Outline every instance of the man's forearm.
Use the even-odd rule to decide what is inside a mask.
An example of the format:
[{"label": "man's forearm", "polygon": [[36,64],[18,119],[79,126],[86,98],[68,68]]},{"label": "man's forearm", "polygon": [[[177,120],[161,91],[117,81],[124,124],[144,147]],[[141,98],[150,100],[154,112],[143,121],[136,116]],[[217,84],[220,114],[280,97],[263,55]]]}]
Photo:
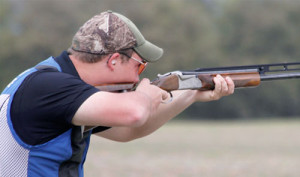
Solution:
[{"label": "man's forearm", "polygon": [[165,103],[160,104],[160,105],[157,111],[151,114],[151,115],[144,125],[143,125],[139,127],[135,127],[131,129],[131,134],[133,139],[140,138],[148,135],[152,133],[158,129],[162,126],[167,122],[175,117],[189,106],[194,102],[194,98],[197,91],[193,90],[182,90],[180,91],[174,91],[173,94],[173,99],[171,102],[164,104]]},{"label": "man's forearm", "polygon": [[126,142],[129,141],[146,136],[150,134],[162,126],[167,122],[173,118],[184,110],[194,102],[194,98],[197,91],[193,90],[179,90],[173,92],[173,100],[170,102],[165,104],[163,103],[161,104],[156,112],[151,114],[147,121],[142,126],[138,127],[114,127],[110,129],[103,132],[97,133],[97,135],[106,138],[116,141]]}]

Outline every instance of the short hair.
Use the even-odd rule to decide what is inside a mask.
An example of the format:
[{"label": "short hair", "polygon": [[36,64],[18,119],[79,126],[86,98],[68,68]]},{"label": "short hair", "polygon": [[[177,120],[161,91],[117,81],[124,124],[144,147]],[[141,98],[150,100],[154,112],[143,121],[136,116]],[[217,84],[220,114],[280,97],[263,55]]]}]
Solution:
[{"label": "short hair", "polygon": [[101,60],[106,56],[104,55],[100,55],[92,54],[84,52],[80,52],[76,51],[71,48],[70,48],[66,51],[70,54],[73,55],[77,58],[83,62],[88,63],[95,63]]}]

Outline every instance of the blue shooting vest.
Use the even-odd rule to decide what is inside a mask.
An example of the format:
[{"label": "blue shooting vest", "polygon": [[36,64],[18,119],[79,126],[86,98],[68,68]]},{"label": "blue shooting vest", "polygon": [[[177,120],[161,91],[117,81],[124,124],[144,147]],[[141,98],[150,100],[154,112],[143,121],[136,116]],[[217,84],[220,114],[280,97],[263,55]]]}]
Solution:
[{"label": "blue shooting vest", "polygon": [[48,59],[43,61],[36,66],[25,71],[15,78],[3,91],[0,96],[0,177],[58,177],[83,177],[83,165],[87,152],[91,135],[91,131],[83,133],[81,126],[75,126],[57,137],[45,143],[37,145],[29,145],[22,141],[15,131],[11,121],[10,112],[12,101],[17,90],[27,76],[34,72],[38,71],[39,67],[54,67],[61,73],[61,69],[59,65],[52,56]]}]

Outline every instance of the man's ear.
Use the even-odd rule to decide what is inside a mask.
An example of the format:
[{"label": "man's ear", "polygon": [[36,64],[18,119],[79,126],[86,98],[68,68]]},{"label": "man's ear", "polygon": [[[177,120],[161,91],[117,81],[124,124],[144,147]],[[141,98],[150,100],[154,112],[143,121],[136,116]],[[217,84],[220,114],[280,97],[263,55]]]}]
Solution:
[{"label": "man's ear", "polygon": [[108,66],[110,70],[114,71],[115,66],[117,63],[117,61],[120,55],[119,53],[113,53],[115,54],[111,54],[108,59],[107,62],[107,66]]}]

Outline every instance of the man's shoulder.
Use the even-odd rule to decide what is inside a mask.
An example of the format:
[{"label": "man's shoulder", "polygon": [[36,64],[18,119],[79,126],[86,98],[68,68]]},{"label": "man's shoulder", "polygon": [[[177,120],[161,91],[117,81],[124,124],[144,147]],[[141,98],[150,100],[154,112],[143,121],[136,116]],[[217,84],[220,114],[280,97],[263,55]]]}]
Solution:
[{"label": "man's shoulder", "polygon": [[89,96],[98,91],[95,87],[87,84],[78,77],[65,73],[56,71],[52,69],[39,70],[28,75],[18,89],[13,98],[11,110],[11,118],[16,131],[23,141],[31,145],[34,145],[44,143],[52,139],[68,129],[72,126],[72,119],[77,110],[80,106]]},{"label": "man's shoulder", "polygon": [[72,85],[76,84],[85,85],[86,83],[84,82],[79,78],[70,74],[60,72],[53,68],[48,68],[40,70],[39,70],[33,73],[28,76],[27,77],[22,84],[24,88],[28,88],[28,87],[34,90],[39,89],[39,88],[43,90],[48,90],[52,88],[56,89],[59,88],[63,87],[67,85]]}]

